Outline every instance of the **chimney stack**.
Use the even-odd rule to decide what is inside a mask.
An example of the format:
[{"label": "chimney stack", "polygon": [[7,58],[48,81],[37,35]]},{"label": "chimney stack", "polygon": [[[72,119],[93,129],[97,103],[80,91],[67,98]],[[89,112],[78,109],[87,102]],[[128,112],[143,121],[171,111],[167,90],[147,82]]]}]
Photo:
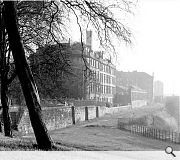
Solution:
[{"label": "chimney stack", "polygon": [[92,50],[92,31],[90,30],[91,31],[86,31],[86,44],[89,49]]}]

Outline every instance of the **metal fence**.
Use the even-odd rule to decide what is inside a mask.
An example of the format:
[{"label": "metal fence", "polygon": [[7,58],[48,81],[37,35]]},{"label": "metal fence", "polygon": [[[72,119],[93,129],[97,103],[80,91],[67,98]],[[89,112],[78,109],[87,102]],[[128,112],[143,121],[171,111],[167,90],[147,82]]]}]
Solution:
[{"label": "metal fence", "polygon": [[118,119],[118,128],[122,130],[128,131],[132,133],[133,133],[147,137],[156,139],[160,140],[165,141],[176,143],[180,143],[180,133],[164,130],[157,129],[146,126],[133,124],[130,124],[122,122],[121,119]]}]

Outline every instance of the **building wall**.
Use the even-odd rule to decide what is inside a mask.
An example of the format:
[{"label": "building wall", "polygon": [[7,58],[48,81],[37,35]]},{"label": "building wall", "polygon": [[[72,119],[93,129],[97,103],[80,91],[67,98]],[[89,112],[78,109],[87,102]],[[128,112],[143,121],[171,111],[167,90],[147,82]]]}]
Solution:
[{"label": "building wall", "polygon": [[116,84],[116,88],[120,86],[127,88],[127,87],[131,86],[135,86],[147,92],[147,98],[150,104],[151,101],[152,103],[153,97],[153,81],[154,77],[144,72],[136,72],[138,71],[131,72],[127,72],[117,71],[116,74],[116,80],[117,78]]},{"label": "building wall", "polygon": [[90,51],[87,51],[89,55],[89,58],[87,58],[87,61],[92,72],[93,77],[88,87],[89,99],[94,99],[100,101],[104,101],[108,102],[113,103],[113,98],[115,94],[115,83],[116,79],[115,72],[115,67],[110,61],[103,59],[103,52],[95,52],[88,50]]},{"label": "building wall", "polygon": [[[111,62],[110,60],[104,58],[104,52],[102,51],[93,51],[92,48],[92,31],[87,31],[86,34],[86,45],[84,45],[84,50],[83,55],[87,62],[88,63],[86,65],[90,68],[91,72],[88,71],[84,72],[84,93],[86,93],[85,97],[89,100],[89,99],[104,102],[108,102],[113,103],[113,98],[115,94],[116,78],[115,72],[116,68],[115,67]],[[72,66],[78,69],[83,71],[85,67],[84,60],[83,62],[82,55],[82,47],[80,43],[75,45],[77,46],[74,48],[71,56]]]},{"label": "building wall", "polygon": [[92,49],[92,31],[86,31],[86,44],[88,47],[88,49],[89,47],[91,51]]}]

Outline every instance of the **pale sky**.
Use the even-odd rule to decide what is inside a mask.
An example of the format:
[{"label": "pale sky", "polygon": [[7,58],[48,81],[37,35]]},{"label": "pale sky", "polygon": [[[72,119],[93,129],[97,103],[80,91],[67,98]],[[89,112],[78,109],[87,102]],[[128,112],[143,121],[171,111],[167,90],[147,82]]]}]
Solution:
[{"label": "pale sky", "polygon": [[127,71],[134,71],[132,70],[143,71],[152,75],[154,71],[155,80],[159,80],[163,81],[164,85],[164,90],[165,94],[176,94],[180,95],[180,0],[139,0],[136,13],[133,19],[130,23],[131,23],[132,30],[135,38],[133,46],[130,48],[121,47],[120,50],[117,69]]},{"label": "pale sky", "polygon": [[[139,0],[136,8],[135,15],[128,20],[127,21],[128,25],[131,29],[134,36],[133,46],[129,47],[122,45],[118,47],[118,62],[117,69],[124,71],[132,71],[136,70],[139,71],[143,71],[150,74],[154,73],[155,80],[161,80],[164,84],[164,90],[165,94],[176,94],[180,95],[180,32],[180,0]],[[77,33],[76,38],[79,37]]]}]

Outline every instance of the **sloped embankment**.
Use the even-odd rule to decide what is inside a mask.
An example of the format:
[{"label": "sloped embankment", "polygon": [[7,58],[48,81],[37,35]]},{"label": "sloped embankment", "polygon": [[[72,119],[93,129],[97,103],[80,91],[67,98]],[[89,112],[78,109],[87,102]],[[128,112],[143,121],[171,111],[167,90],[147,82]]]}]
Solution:
[{"label": "sloped embankment", "polygon": [[156,112],[158,113],[153,114],[154,122],[154,127],[164,130],[169,130],[175,132],[179,131],[178,130],[178,123],[176,119],[172,116],[170,115],[166,109],[167,108],[163,108],[162,111]]},{"label": "sloped embankment", "polygon": [[129,118],[129,123],[132,124],[147,126],[154,128],[160,129],[161,130],[165,130],[175,132],[179,131],[178,130],[178,123],[176,119],[169,113],[165,107],[162,107],[162,108],[153,112],[149,112],[149,113],[142,115],[138,115],[136,112],[136,116],[132,116],[135,118]]}]

